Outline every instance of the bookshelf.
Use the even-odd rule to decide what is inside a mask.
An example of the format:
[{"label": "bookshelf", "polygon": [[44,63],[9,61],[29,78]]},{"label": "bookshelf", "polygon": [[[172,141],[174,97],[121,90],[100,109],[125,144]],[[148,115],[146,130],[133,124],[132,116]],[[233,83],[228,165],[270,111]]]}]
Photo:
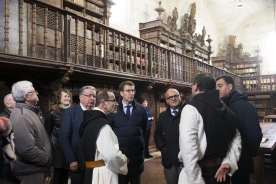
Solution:
[{"label": "bookshelf", "polygon": [[263,117],[265,116],[274,114],[274,109],[276,106],[275,96],[276,92],[274,93],[263,93],[257,92],[259,93],[253,93],[247,94],[248,96],[249,102],[254,105],[257,111],[259,119],[259,121],[263,121]]},{"label": "bookshelf", "polygon": [[111,6],[116,4],[111,1],[113,0],[108,1],[100,0],[63,0],[63,5],[65,10],[69,11],[75,14],[86,18],[95,22],[107,25],[109,25],[109,18],[111,14],[110,11]]},{"label": "bookshelf", "polygon": [[139,23],[140,38],[141,38],[154,43],[162,47],[163,48],[171,50],[180,54],[183,54],[196,59],[200,61],[205,63],[209,63],[209,58],[211,53],[208,49],[208,46],[205,45],[201,45],[195,41],[193,41],[193,38],[189,36],[185,37],[184,36],[180,34],[179,30],[177,30],[173,32],[170,31],[171,29],[169,25],[163,21],[161,20],[154,20],[156,21],[152,21],[144,23]]}]

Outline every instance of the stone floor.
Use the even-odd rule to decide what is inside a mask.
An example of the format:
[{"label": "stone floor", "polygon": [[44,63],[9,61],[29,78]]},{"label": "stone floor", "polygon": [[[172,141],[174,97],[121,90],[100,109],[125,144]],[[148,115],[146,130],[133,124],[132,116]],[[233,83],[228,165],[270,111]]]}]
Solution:
[{"label": "stone floor", "polygon": [[[150,154],[154,157],[153,158],[145,160],[145,169],[141,176],[141,184],[166,184],[166,183],[163,172],[163,167],[161,161],[161,156],[160,152],[154,152]],[[263,184],[276,184],[276,168],[274,167],[269,167],[271,168],[265,167],[265,183]],[[250,184],[255,184],[255,179],[254,175],[252,175]]]}]

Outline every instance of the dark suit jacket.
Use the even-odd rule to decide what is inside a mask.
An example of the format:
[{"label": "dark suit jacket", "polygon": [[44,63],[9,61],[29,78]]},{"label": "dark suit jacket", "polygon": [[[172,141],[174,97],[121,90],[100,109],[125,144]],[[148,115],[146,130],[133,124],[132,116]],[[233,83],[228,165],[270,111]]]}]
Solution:
[{"label": "dark suit jacket", "polygon": [[81,161],[83,161],[78,153],[79,149],[79,141],[80,143],[79,130],[80,126],[83,120],[83,111],[79,103],[78,105],[69,108],[64,111],[62,116],[61,123],[60,132],[59,136],[60,146],[64,154],[66,161],[67,165],[75,161],[78,161],[81,166],[80,160]]}]

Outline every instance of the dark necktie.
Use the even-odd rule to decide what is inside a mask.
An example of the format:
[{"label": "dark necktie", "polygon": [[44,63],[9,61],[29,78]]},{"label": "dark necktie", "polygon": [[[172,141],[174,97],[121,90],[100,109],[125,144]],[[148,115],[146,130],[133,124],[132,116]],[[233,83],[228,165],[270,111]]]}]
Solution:
[{"label": "dark necktie", "polygon": [[174,117],[175,116],[177,115],[177,110],[173,110]]},{"label": "dark necktie", "polygon": [[127,105],[127,107],[126,114],[129,119],[130,119],[130,111],[131,105]]}]

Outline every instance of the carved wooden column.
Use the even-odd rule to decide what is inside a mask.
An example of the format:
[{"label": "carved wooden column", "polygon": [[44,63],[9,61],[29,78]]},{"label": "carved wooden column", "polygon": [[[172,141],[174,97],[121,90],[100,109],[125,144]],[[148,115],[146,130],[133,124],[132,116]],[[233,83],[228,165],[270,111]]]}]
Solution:
[{"label": "carved wooden column", "polygon": [[139,45],[140,55],[140,75],[144,74],[143,73],[143,69],[142,58],[142,41],[140,41],[140,47]]},{"label": "carved wooden column", "polygon": [[32,7],[32,44],[31,55],[32,57],[36,57],[36,13],[37,15],[36,8],[36,4],[33,4]]},{"label": "carved wooden column", "polygon": [[113,45],[112,43],[113,52],[113,56],[112,54],[113,58],[113,70],[117,69],[115,68],[116,58],[116,54],[115,49],[116,39],[115,32],[112,32],[112,37]]},{"label": "carved wooden column", "polygon": [[121,35],[120,33],[118,37],[119,41],[118,40],[119,48],[119,71],[122,71],[122,54],[121,51],[122,53],[121,49],[122,51],[121,46]]},{"label": "carved wooden column", "polygon": [[102,52],[102,47],[103,41],[102,43],[103,33],[102,34],[103,31],[101,27],[99,29],[99,45],[100,43],[99,47],[99,51],[100,65],[100,66],[98,67],[103,68],[103,60],[102,56],[103,50]]},{"label": "carved wooden column", "polygon": [[121,47],[124,48],[123,51],[124,52],[123,55],[124,67],[124,71],[127,72],[127,47],[126,49],[127,45],[127,37],[126,36],[122,37],[124,38],[124,45]]},{"label": "carved wooden column", "polygon": [[147,48],[148,46],[145,42],[144,46],[144,50],[145,54],[144,52],[145,56],[144,60],[145,62],[145,76],[146,76],[150,75],[148,73],[148,56],[147,51],[148,49]]},{"label": "carved wooden column", "polygon": [[4,52],[7,53],[9,52],[9,0],[5,0],[5,14],[4,12],[5,21],[4,30],[5,34],[4,39]]},{"label": "carved wooden column", "polygon": [[75,20],[75,64],[79,64],[78,54],[79,44],[78,33],[79,29],[78,24],[79,24],[79,20],[77,17]]},{"label": "carved wooden column", "polygon": [[59,17],[59,13],[57,12],[55,12],[55,36],[54,41],[55,45],[54,54],[54,60],[58,60],[58,40],[59,42],[58,37],[58,31]]},{"label": "carved wooden column", "polygon": [[96,57],[95,50],[95,26],[96,25],[92,24],[91,36],[92,42],[92,67],[95,67],[95,55]]},{"label": "carved wooden column", "polygon": [[132,38],[129,38],[129,42],[128,46],[129,46],[130,53],[129,58],[130,56],[130,72],[133,73],[131,72],[135,73],[131,70],[133,70],[132,63],[132,58],[133,56],[134,69],[135,71],[135,66],[136,60],[135,56],[132,55],[132,40],[133,42]]},{"label": "carved wooden column", "polygon": [[23,0],[20,0],[19,3],[19,49],[18,53],[19,55],[23,55]]},{"label": "carved wooden column", "polygon": [[106,40],[105,38],[106,43],[105,50],[106,48],[106,53],[105,68],[108,69],[109,67],[110,58],[109,55],[109,31],[107,28],[106,33]]},{"label": "carved wooden column", "polygon": [[44,34],[43,39],[44,43],[43,52],[43,59],[46,59],[47,57],[47,35],[48,19],[48,8],[45,8],[44,11]]},{"label": "carved wooden column", "polygon": [[168,79],[172,80],[172,63],[171,60],[172,62],[171,57],[171,51],[167,51],[167,56],[168,70]]},{"label": "carved wooden column", "polygon": [[[137,51],[137,41],[136,38],[134,43],[135,45],[134,49],[135,47],[134,60],[135,66],[134,70],[135,70],[133,73],[137,74],[138,69],[136,68],[138,68],[137,63],[137,56],[138,58]],[[140,55],[140,62],[139,60],[141,66],[141,53]],[[132,52],[132,47],[131,50]]]},{"label": "carved wooden column", "polygon": [[70,28],[71,20],[71,16],[67,15],[65,15],[64,32],[64,54],[65,58],[64,59],[67,63],[71,63],[72,62],[71,59],[70,37]]},{"label": "carved wooden column", "polygon": [[148,76],[152,76],[151,77],[153,76],[152,67],[153,67],[152,64],[153,61],[152,60],[153,55],[152,44],[149,44],[148,47],[148,73],[149,71]]},{"label": "carved wooden column", "polygon": [[83,55],[84,53],[83,61],[84,59],[83,64],[87,66],[87,45],[86,47],[87,43],[87,23],[85,20],[84,25],[84,48]]}]

